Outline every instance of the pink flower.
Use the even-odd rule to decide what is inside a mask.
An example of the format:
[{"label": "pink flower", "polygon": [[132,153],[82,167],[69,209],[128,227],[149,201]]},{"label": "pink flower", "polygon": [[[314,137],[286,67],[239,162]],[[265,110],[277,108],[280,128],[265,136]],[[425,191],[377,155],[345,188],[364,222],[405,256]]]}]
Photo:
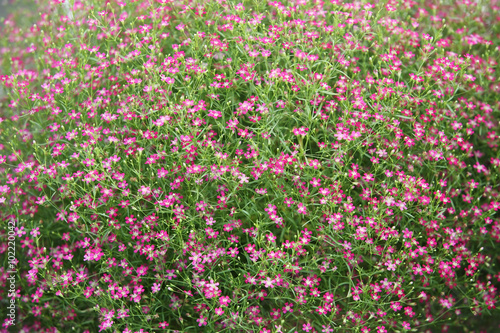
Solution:
[{"label": "pink flower", "polygon": [[228,306],[231,301],[229,297],[227,296],[223,296],[219,298],[219,302],[221,306]]},{"label": "pink flower", "polygon": [[328,326],[322,325],[323,329],[322,332],[325,333],[332,333],[333,331],[333,330],[329,324]]},{"label": "pink flower", "polygon": [[284,313],[288,312],[292,313],[293,311],[293,304],[291,303],[285,303],[285,305],[282,309],[283,314]]},{"label": "pink flower", "polygon": [[142,185],[140,189],[137,191],[144,196],[146,196],[150,194],[151,192],[151,188],[149,187],[145,187],[147,186]]},{"label": "pink flower", "polygon": [[100,327],[99,332],[100,332],[107,329],[112,327],[112,324],[115,322],[112,320],[107,320],[103,322],[98,326]]},{"label": "pink flower", "polygon": [[161,288],[161,284],[159,283],[153,283],[153,286],[151,288],[153,293],[154,293],[158,292]]},{"label": "pink flower", "polygon": [[285,199],[284,203],[288,206],[286,207],[289,207],[293,204],[295,203],[292,198],[285,198]]},{"label": "pink flower", "polygon": [[314,177],[313,178],[310,182],[310,183],[313,187],[317,187],[321,186],[321,180]]},{"label": "pink flower", "polygon": [[40,235],[39,229],[41,228],[37,227],[31,231],[30,234],[35,238],[39,235]]},{"label": "pink flower", "polygon": [[305,324],[303,324],[303,331],[309,332],[312,328],[311,324],[309,323]]},{"label": "pink flower", "polygon": [[373,174],[365,174],[363,177],[364,180],[365,178],[365,181],[369,182],[374,180],[374,178]]},{"label": "pink flower", "polygon": [[298,210],[296,211],[300,214],[306,214],[307,210],[306,206],[302,203],[299,203],[298,206]]},{"label": "pink flower", "polygon": [[204,326],[208,325],[207,324],[207,317],[202,317],[204,316],[200,315],[200,318],[196,320],[199,324],[199,327]]},{"label": "pink flower", "polygon": [[267,288],[271,287],[269,288],[274,288],[275,280],[269,277],[268,278],[267,276],[265,281],[261,281],[261,284],[265,284],[263,285]]}]

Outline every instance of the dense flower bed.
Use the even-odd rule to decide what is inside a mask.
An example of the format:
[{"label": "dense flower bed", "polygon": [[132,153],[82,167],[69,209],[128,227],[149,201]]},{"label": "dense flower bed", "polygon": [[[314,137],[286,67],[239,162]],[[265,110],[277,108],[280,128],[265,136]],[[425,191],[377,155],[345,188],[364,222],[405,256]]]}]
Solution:
[{"label": "dense flower bed", "polygon": [[[36,8],[15,11],[0,27],[0,249],[0,314],[15,303],[15,321],[2,316],[2,332],[373,332],[494,332],[498,327],[500,217],[499,93],[500,9],[497,1],[294,1],[171,1],[39,0]],[[15,242],[15,260],[11,254],[10,241]]]}]

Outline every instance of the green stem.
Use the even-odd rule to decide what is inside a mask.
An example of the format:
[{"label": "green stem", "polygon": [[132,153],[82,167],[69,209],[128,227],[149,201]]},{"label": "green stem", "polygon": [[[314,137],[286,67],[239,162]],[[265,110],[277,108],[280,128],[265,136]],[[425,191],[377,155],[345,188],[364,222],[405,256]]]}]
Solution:
[{"label": "green stem", "polygon": [[303,146],[303,140],[302,136],[299,135],[298,138],[301,152],[303,153],[305,159],[307,164],[309,164],[308,160],[305,154],[305,152]]}]

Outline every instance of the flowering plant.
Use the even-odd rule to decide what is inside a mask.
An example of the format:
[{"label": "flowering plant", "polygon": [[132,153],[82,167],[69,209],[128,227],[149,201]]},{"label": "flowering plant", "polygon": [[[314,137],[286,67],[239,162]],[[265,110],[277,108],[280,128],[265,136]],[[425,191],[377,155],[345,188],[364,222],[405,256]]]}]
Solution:
[{"label": "flowering plant", "polygon": [[[500,276],[497,247],[500,240],[499,195],[499,80],[496,71],[500,48],[498,1],[325,1],[195,0],[118,1],[38,0],[36,11],[18,11],[4,20],[0,30],[0,200],[2,266],[0,270],[1,306],[16,302],[16,320],[4,319],[2,332],[263,332],[443,332],[467,327],[477,332],[495,329]],[[16,288],[9,293],[8,226],[14,224]]]}]

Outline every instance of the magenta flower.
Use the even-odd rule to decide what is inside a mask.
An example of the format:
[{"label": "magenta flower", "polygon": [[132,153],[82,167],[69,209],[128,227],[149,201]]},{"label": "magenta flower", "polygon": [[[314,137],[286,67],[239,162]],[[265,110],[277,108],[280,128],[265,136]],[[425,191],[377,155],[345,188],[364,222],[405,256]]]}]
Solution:
[{"label": "magenta flower", "polygon": [[312,329],[312,325],[310,323],[306,323],[305,325],[304,323],[302,327],[303,331],[308,332]]},{"label": "magenta flower", "polygon": [[196,321],[200,324],[198,324],[199,327],[204,326],[206,326],[208,322],[207,321],[207,317],[203,317],[201,314],[200,319],[199,317]]}]

